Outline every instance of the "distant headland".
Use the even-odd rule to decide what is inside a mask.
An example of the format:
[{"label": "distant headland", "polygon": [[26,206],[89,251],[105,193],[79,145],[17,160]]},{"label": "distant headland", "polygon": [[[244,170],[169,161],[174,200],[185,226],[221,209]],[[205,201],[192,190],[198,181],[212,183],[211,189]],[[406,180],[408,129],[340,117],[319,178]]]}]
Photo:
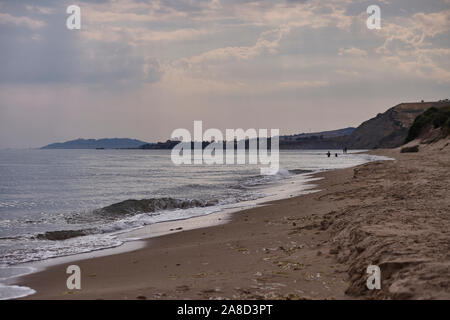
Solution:
[{"label": "distant headland", "polygon": [[59,143],[53,143],[45,146],[40,149],[134,149],[138,148],[143,145],[147,144],[147,142],[135,139],[123,138],[115,138],[93,139],[80,139],[73,140]]}]

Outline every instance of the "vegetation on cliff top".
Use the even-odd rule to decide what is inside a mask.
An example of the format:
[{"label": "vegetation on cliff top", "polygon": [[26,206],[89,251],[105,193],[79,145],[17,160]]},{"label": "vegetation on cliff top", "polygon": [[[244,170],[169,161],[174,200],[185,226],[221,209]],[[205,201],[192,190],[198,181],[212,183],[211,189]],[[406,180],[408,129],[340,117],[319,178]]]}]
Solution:
[{"label": "vegetation on cliff top", "polygon": [[417,116],[409,130],[408,135],[405,141],[407,143],[419,137],[423,133],[427,130],[441,128],[443,136],[449,135],[450,131],[450,105],[439,108],[433,107],[429,108],[423,113]]}]

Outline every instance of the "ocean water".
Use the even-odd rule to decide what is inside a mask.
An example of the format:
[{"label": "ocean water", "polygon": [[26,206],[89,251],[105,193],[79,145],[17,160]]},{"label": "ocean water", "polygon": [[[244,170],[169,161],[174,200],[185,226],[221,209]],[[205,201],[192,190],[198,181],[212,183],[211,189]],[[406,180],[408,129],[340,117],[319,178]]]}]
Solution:
[{"label": "ocean water", "polygon": [[[339,151],[339,157],[325,157],[326,150],[303,151],[280,151],[280,170],[278,174],[269,176],[260,176],[260,165],[188,165],[176,166],[171,162],[169,150],[30,150],[0,150],[0,267],[0,279],[11,271],[11,267],[23,263],[118,246],[123,243],[115,237],[118,233],[163,221],[175,220],[204,215],[237,205],[243,201],[259,199],[267,195],[267,188],[272,185],[286,183],[294,177],[306,180],[314,172],[354,166],[381,158],[369,155],[351,153],[344,155]],[[132,199],[144,201],[125,201]]]}]

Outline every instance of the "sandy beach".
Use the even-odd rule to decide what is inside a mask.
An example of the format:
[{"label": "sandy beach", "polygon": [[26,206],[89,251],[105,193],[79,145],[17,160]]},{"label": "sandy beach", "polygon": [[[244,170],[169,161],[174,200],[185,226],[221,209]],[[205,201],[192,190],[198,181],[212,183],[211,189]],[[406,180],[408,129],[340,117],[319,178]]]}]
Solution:
[{"label": "sandy beach", "polygon": [[[362,299],[450,299],[450,293],[450,218],[449,214],[450,202],[450,148],[448,138],[433,145],[421,145],[419,153],[400,153],[400,149],[372,151],[374,154],[392,157],[395,161],[377,161],[353,168],[331,171],[319,174],[324,179],[317,181],[318,192],[273,202],[261,207],[246,210],[233,214],[230,223],[204,228],[184,231],[147,240],[146,247],[134,251],[69,263],[79,265],[82,271],[82,289],[69,291],[66,287],[66,264],[51,267],[43,271],[23,277],[17,284],[30,287],[38,292],[25,299]],[[366,286],[366,267],[373,263],[381,268],[381,290],[368,290]]]}]

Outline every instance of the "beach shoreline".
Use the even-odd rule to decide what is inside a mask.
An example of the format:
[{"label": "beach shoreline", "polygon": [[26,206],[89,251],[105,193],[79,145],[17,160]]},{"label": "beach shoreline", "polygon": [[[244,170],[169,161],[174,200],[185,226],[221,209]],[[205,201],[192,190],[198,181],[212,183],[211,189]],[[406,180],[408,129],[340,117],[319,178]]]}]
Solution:
[{"label": "beach shoreline", "polygon": [[[80,264],[82,271],[86,268],[81,267],[81,261],[90,261],[105,258],[136,253],[141,250],[154,249],[161,247],[169,247],[176,246],[183,242],[194,241],[200,235],[200,239],[204,234],[204,230],[213,233],[218,230],[224,228],[229,228],[229,224],[233,225],[242,223],[238,216],[249,214],[258,214],[259,210],[271,206],[275,203],[282,202],[286,200],[299,198],[320,192],[322,187],[326,184],[326,176],[333,171],[347,170],[349,169],[339,169],[335,170],[309,174],[312,178],[315,184],[308,184],[307,190],[303,189],[304,193],[294,196],[289,196],[289,193],[294,193],[294,190],[290,190],[282,196],[278,194],[266,197],[262,200],[244,209],[240,207],[210,214],[205,216],[176,221],[163,222],[137,230],[138,236],[143,237],[138,240],[135,246],[134,241],[125,243],[128,248],[122,248],[120,247],[101,250],[88,253],[56,258],[40,262],[32,262],[24,265],[30,265],[37,269],[35,272],[17,278],[12,284],[17,285],[31,287],[35,287],[39,286],[35,294],[21,298],[30,299],[57,299],[59,298],[47,296],[45,286],[49,277],[53,277],[51,274],[56,270],[63,270],[62,279],[64,282],[62,287],[63,291],[63,295],[62,299],[76,297],[71,295],[76,293],[65,289],[65,281],[66,277],[65,268],[71,264]],[[159,235],[145,236],[141,234],[143,229],[154,227],[157,227]],[[82,299],[93,299],[89,294],[87,297],[78,297]],[[126,233],[129,236],[137,235],[132,231]],[[193,220],[201,221],[199,227],[199,223],[188,223]],[[30,279],[42,279],[37,282],[33,281],[30,285]],[[119,298],[113,294],[110,298],[114,299]],[[183,225],[183,230],[177,230],[180,226]],[[242,248],[236,249],[245,253]],[[205,223],[205,219],[209,220],[209,223]],[[213,219],[218,220],[214,224]],[[56,271],[59,275],[62,272]],[[244,217],[244,222],[248,219]]]},{"label": "beach shoreline", "polygon": [[[80,266],[82,273],[82,290],[68,290],[66,286],[66,264],[60,264],[20,278],[15,284],[32,288],[38,292],[24,299],[342,299],[365,298],[415,298],[414,294],[409,294],[395,280],[396,273],[392,271],[386,282],[394,281],[397,287],[391,285],[376,292],[370,292],[361,281],[365,274],[358,256],[350,256],[339,241],[340,232],[345,228],[338,219],[340,212],[357,211],[369,204],[360,203],[359,194],[367,188],[378,188],[383,182],[372,180],[373,171],[383,169],[396,170],[405,165],[420,165],[431,158],[432,148],[429,153],[401,154],[398,149],[374,151],[370,153],[394,157],[396,161],[377,161],[350,168],[324,172],[314,175],[323,179],[316,181],[318,192],[269,202],[262,206],[243,210],[232,214],[229,223],[175,233],[145,240],[145,246],[133,251],[70,262]],[[446,295],[446,289],[434,296],[428,290],[427,294],[435,299]],[[355,272],[353,262],[346,261],[346,257],[358,262],[360,269]],[[359,176],[365,169],[368,175],[361,181]],[[415,265],[406,258],[404,266]],[[430,261],[429,257],[417,261]],[[397,252],[390,252],[394,255],[402,255]],[[369,264],[369,258],[362,262]],[[441,153],[445,160],[449,157]]]},{"label": "beach shoreline", "polygon": [[[219,207],[208,214],[190,217],[158,222],[131,229],[125,229],[111,234],[122,244],[114,246],[73,254],[59,256],[41,260],[30,261],[7,267],[5,265],[3,272],[11,274],[6,278],[0,278],[1,281],[0,286],[4,285],[8,286],[15,285],[23,276],[44,271],[51,267],[64,264],[68,266],[71,262],[90,259],[133,251],[140,249],[146,246],[149,239],[168,235],[179,232],[220,225],[228,222],[232,214],[247,209],[263,206],[268,202],[283,199],[297,195],[306,194],[311,192],[315,192],[313,182],[320,179],[313,177],[314,172],[306,172],[296,175],[294,174],[286,180],[282,180],[278,183],[273,183],[263,187],[265,194],[264,196],[251,200],[247,200]],[[28,292],[35,291],[30,288],[23,286],[21,292]],[[20,293],[20,296],[7,298],[8,299],[21,298],[30,294]],[[21,272],[13,272],[13,269],[21,269]]]}]

